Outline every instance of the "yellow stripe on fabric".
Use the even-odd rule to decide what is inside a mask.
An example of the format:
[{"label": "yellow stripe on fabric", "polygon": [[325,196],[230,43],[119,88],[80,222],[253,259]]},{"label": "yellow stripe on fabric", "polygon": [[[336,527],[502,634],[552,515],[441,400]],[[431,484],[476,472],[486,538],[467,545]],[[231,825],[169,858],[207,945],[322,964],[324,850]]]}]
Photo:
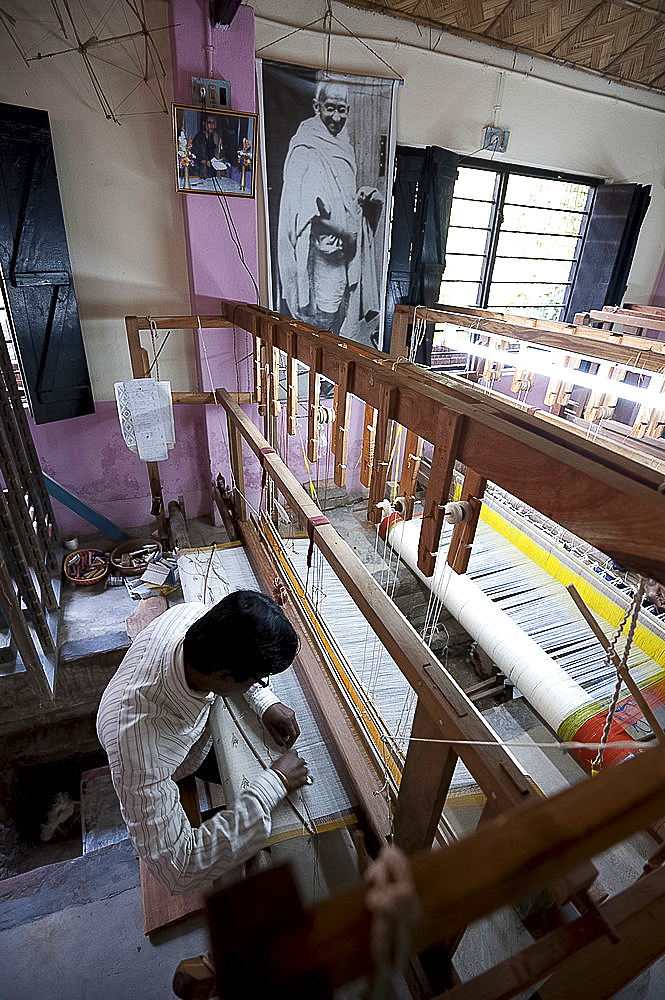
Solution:
[{"label": "yellow stripe on fabric", "polygon": [[[352,827],[357,821],[354,812],[325,822],[316,824],[317,835],[323,833],[338,829]],[[302,836],[310,836],[309,831],[301,825],[272,836],[268,839],[268,846],[272,845]]]},{"label": "yellow stripe on fabric", "polygon": [[[573,583],[587,606],[606,621],[614,628],[618,626],[626,611],[607,596],[601,593],[588,581],[562,562],[553,551],[545,549],[531,537],[507,520],[496,511],[483,504],[480,516],[486,523],[509,541],[551,576],[566,586]],[[635,645],[660,666],[665,668],[665,643],[643,624],[637,624],[633,641]],[[653,675],[653,679],[660,677],[662,672],[656,671]]]}]

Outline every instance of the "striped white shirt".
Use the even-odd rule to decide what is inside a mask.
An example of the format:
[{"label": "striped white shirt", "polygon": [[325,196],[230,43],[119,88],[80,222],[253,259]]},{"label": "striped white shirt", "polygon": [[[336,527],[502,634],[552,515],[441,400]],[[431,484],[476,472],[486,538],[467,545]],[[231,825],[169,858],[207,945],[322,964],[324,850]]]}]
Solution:
[{"label": "striped white shirt", "polygon": [[[244,861],[265,846],[271,830],[271,811],[287,794],[283,783],[274,771],[267,769],[239,795],[233,810],[223,810],[193,829],[182,807],[175,780],[194,772],[213,744],[207,721],[216,695],[194,691],[186,683],[183,656],[183,639],[188,626],[210,609],[199,602],[176,605],[155,619],[138,635],[103,694],[97,716],[97,733],[109,759],[113,783],[120,802],[122,814],[137,852],[154,876],[173,893],[199,887]],[[247,693],[247,699],[259,716],[279,700],[271,689],[256,684]]]}]

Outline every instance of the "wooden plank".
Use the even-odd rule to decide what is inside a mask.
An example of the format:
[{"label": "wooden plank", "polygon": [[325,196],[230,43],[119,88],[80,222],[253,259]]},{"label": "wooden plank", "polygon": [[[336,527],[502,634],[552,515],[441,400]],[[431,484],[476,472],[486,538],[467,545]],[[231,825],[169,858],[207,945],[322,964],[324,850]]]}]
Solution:
[{"label": "wooden plank", "polygon": [[[172,894],[154,878],[140,858],[140,879],[144,929],[144,934],[147,935],[170,926],[189,916],[204,911],[206,894],[213,888],[213,878],[206,887],[180,894]],[[181,803],[191,825],[198,826],[202,823],[195,780],[193,775],[178,783]]]},{"label": "wooden plank", "polygon": [[[626,952],[637,960],[638,967],[645,968],[639,936],[644,936],[652,947],[654,960],[665,948],[663,937],[665,898],[665,868],[639,881],[600,906],[599,911],[602,917],[615,928],[620,940],[616,943],[610,942],[603,933],[602,925],[593,913],[588,913],[541,937],[533,944],[470,980],[453,987],[446,995],[446,1000],[507,1000],[535,985],[558,966],[566,976],[571,958],[580,971],[580,987],[585,988],[588,970],[578,968],[582,956],[590,956],[596,949],[609,947],[599,966],[602,975],[608,958],[613,965],[617,951],[625,956]],[[602,997],[611,997],[619,987],[603,980],[609,992]],[[556,998],[569,997],[563,988]],[[638,948],[632,938],[638,930]],[[656,930],[655,941],[651,930]]]},{"label": "wooden plank", "polygon": [[438,743],[439,729],[419,699],[416,706],[411,735],[413,739],[409,744],[404,765],[394,820],[394,844],[410,855],[432,846],[458,758],[457,754],[452,747],[443,747]]},{"label": "wooden plank", "polygon": [[[603,331],[587,326],[568,327],[564,330],[545,328],[541,325],[527,325],[512,316],[499,318],[498,314],[478,315],[483,310],[466,310],[467,323],[464,313],[456,312],[446,306],[439,310],[421,307],[418,312],[430,323],[448,323],[512,340],[544,345],[594,358],[598,357],[659,371],[663,363],[662,354],[665,349],[665,343],[659,341],[625,335],[617,335],[610,331]],[[397,306],[396,311],[404,307]]]},{"label": "wooden plank", "polygon": [[665,332],[665,317],[652,313],[643,313],[631,309],[615,307],[606,307],[602,310],[591,310],[586,314],[592,321],[605,323],[609,322],[615,325],[628,326]]},{"label": "wooden plank", "polygon": [[622,919],[614,915],[610,904],[600,909],[614,925],[619,939],[617,943],[602,935],[578,951],[554,971],[538,991],[541,1000],[600,1000],[608,1000],[650,966],[665,950],[665,897],[662,878],[656,886],[649,885],[646,879],[635,887],[635,896],[640,888],[643,892],[644,904]]},{"label": "wooden plank", "polygon": [[159,317],[137,316],[125,316],[126,325],[130,324],[137,332],[141,330],[158,329],[195,330],[199,328],[228,328],[236,325],[233,319],[227,319],[219,315],[206,316],[185,315],[181,316],[165,316]]},{"label": "wooden plank", "polygon": [[[408,339],[409,315],[406,309],[396,309],[393,314],[391,329],[390,346],[390,355],[395,358],[408,358]],[[414,311],[412,307],[411,311],[412,315]]]},{"label": "wooden plank", "polygon": [[[188,392],[172,391],[171,395],[173,404],[212,404],[216,403],[216,399],[214,391],[202,392]],[[254,396],[252,392],[244,391],[246,392],[235,392],[232,394],[238,403],[247,404],[254,402]]]},{"label": "wooden plank", "polygon": [[474,539],[482,507],[482,498],[488,481],[483,476],[472,469],[466,468],[459,500],[471,503],[472,515],[470,520],[457,523],[454,527],[447,557],[447,562],[456,573],[466,573]]}]

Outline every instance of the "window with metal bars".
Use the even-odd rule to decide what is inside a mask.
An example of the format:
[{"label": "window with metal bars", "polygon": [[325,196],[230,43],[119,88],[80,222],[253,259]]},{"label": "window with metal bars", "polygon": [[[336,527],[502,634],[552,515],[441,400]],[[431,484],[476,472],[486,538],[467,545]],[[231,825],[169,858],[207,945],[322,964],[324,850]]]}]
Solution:
[{"label": "window with metal bars", "polygon": [[588,222],[596,181],[590,178],[556,175],[550,172],[516,168],[492,163],[470,161],[459,167],[453,195],[451,217],[447,237],[445,270],[441,286],[440,302],[451,305],[474,305],[503,312],[522,313],[550,320],[563,319],[574,280]]}]

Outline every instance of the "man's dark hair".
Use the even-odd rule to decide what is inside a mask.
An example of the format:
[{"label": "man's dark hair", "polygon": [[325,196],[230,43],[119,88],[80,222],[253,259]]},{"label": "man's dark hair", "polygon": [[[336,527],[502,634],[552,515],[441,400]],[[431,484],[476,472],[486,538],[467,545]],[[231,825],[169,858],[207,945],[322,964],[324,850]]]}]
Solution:
[{"label": "man's dark hair", "polygon": [[220,669],[226,670],[235,681],[243,682],[282,672],[290,666],[298,650],[299,642],[296,632],[284,613],[272,599],[257,591],[239,590],[227,595],[187,629],[184,640],[183,651],[184,662],[203,674],[209,674]]}]

